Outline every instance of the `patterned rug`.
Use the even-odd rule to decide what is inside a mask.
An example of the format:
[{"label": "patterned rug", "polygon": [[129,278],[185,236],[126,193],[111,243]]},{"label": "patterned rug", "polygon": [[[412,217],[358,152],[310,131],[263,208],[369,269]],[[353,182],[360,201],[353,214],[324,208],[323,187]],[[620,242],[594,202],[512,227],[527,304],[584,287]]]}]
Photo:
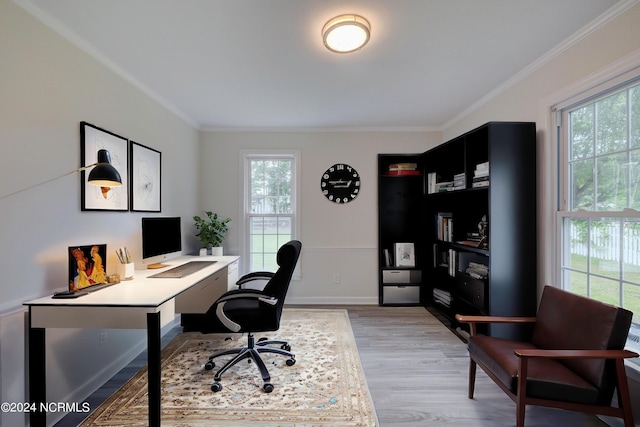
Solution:
[{"label": "patterned rug", "polygon": [[[369,392],[360,362],[347,310],[309,309],[284,309],[279,331],[265,334],[268,338],[288,340],[297,361],[293,366],[286,366],[286,356],[263,354],[274,388],[272,393],[262,392],[262,379],[254,363],[242,362],[229,370],[222,376],[223,390],[214,394],[210,388],[215,370],[229,359],[221,357],[212,371],[203,370],[208,356],[222,349],[246,345],[247,335],[184,333],[179,335],[162,350],[162,425],[178,427],[213,426],[236,427],[240,426],[283,427],[346,427],[353,426],[374,427],[378,425]],[[145,367],[86,419],[80,426],[147,426],[147,376]],[[256,333],[256,340],[262,335]]]}]

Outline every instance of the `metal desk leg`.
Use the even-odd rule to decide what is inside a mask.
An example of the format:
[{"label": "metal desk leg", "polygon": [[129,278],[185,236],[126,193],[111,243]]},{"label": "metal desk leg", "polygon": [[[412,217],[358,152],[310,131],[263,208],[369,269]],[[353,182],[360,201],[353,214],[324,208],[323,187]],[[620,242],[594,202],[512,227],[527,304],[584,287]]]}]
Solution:
[{"label": "metal desk leg", "polygon": [[30,427],[46,427],[46,411],[40,411],[41,405],[46,402],[46,361],[45,332],[45,328],[32,328],[29,313],[28,350],[28,365],[29,387],[29,399],[30,403],[34,404],[35,410],[30,411]]},{"label": "metal desk leg", "polygon": [[149,416],[149,426],[154,427],[160,427],[161,423],[161,348],[160,313],[147,313],[147,345],[148,367],[148,384]]}]

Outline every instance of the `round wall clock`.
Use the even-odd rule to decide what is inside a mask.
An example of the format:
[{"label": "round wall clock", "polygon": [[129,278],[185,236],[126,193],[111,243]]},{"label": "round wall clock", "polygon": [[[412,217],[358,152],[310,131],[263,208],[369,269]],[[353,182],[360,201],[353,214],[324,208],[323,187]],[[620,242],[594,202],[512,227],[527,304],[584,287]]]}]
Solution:
[{"label": "round wall clock", "polygon": [[347,203],[356,198],[360,190],[360,176],[354,168],[346,164],[335,164],[326,170],[323,174],[321,180],[321,189],[325,197],[329,200],[335,203]]}]

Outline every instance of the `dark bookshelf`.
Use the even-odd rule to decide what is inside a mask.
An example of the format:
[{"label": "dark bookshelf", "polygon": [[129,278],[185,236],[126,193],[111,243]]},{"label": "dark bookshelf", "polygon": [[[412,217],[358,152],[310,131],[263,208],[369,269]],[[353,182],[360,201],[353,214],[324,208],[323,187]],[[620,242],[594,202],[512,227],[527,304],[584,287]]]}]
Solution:
[{"label": "dark bookshelf", "polygon": [[[382,272],[385,268],[383,249],[394,241],[413,241],[416,248],[416,270],[420,270],[420,303],[439,313],[453,328],[466,327],[455,322],[455,313],[507,316],[535,316],[537,301],[536,132],[534,123],[514,122],[490,122],[421,154],[393,155],[380,154],[378,159],[379,189],[380,304],[385,304],[383,293],[386,289]],[[392,181],[383,173],[389,163],[399,162],[402,157],[419,165],[421,182]],[[494,336],[514,338],[523,335],[518,327],[494,324],[481,331]],[[489,273],[484,277],[470,266],[485,265]],[[447,235],[442,235],[442,217],[447,219]]]}]

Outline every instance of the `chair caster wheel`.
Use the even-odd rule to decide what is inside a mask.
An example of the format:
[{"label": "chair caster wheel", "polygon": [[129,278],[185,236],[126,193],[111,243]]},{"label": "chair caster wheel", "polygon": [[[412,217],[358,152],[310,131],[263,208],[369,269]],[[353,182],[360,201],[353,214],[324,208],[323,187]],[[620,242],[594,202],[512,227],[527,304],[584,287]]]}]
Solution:
[{"label": "chair caster wheel", "polygon": [[215,363],[211,361],[207,361],[209,362],[205,363],[204,368],[206,370],[211,370],[215,367]]},{"label": "chair caster wheel", "polygon": [[222,385],[218,382],[216,382],[211,385],[211,390],[214,392],[220,392],[218,391],[222,390]]},{"label": "chair caster wheel", "polygon": [[263,388],[264,392],[269,393],[271,393],[273,391],[274,387],[273,385],[269,383],[265,383],[263,386]]},{"label": "chair caster wheel", "polygon": [[296,362],[296,360],[292,358],[287,360],[286,361],[286,365],[289,366],[293,366]]},{"label": "chair caster wheel", "polygon": [[282,349],[286,351],[290,351],[291,350],[291,346],[287,344],[285,344],[281,346],[281,350]]}]

